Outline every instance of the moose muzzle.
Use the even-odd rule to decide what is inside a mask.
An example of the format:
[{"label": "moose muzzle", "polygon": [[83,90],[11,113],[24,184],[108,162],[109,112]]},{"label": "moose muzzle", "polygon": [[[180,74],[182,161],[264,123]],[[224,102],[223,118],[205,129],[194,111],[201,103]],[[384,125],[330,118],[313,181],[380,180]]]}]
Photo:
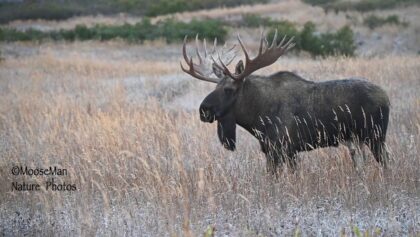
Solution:
[{"label": "moose muzzle", "polygon": [[205,122],[209,122],[210,123],[214,122],[215,118],[215,114],[212,108],[208,107],[204,105],[201,105],[199,110],[200,114],[200,117],[201,121]]}]

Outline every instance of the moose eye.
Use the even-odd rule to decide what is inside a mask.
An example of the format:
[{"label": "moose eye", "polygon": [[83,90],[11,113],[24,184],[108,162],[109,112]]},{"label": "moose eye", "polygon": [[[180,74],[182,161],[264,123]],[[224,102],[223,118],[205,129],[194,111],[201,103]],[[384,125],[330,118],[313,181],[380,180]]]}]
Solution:
[{"label": "moose eye", "polygon": [[225,94],[229,95],[233,94],[233,90],[234,92],[233,88],[224,88],[224,90]]}]

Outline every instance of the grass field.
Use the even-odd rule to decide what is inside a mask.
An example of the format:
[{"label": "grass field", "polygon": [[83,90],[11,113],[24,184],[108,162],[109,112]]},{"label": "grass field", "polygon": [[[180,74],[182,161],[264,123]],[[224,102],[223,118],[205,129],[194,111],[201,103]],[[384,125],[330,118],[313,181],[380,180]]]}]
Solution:
[{"label": "grass field", "polygon": [[[384,171],[374,160],[371,155],[361,174],[354,170],[348,150],[343,146],[299,154],[299,170],[294,174],[284,170],[277,181],[265,172],[265,159],[256,140],[242,129],[238,129],[238,148],[236,152],[225,151],[217,140],[215,124],[205,124],[199,121],[198,106],[205,95],[211,91],[214,85],[190,78],[179,69],[180,46],[157,42],[141,46],[117,42],[76,42],[72,43],[5,43],[0,46],[3,58],[0,67],[0,235],[11,236],[27,235],[100,236],[199,236],[214,226],[216,236],[339,236],[355,236],[367,233],[371,236],[418,236],[420,232],[420,143],[420,78],[420,56],[393,56],[362,58],[336,58],[318,59],[298,58],[292,55],[282,58],[274,65],[258,73],[266,75],[281,70],[292,70],[310,80],[319,81],[356,76],[364,78],[383,87],[391,99],[391,117],[387,140],[393,162],[389,170]],[[44,184],[50,177],[41,176],[13,176],[10,170],[16,165],[39,167],[57,166],[68,170],[68,176],[55,177],[57,183],[76,184],[77,191],[42,191],[23,192],[11,191],[13,182],[30,182]]]}]

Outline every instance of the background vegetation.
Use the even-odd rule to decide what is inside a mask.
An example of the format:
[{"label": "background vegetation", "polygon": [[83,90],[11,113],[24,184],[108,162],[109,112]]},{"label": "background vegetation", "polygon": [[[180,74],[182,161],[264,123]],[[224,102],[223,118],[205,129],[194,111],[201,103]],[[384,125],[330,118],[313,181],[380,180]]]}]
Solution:
[{"label": "background vegetation", "polygon": [[[26,31],[19,31],[15,29],[5,28],[0,28],[0,41],[31,41],[54,40],[66,40],[70,41],[79,40],[100,40],[102,41],[120,38],[130,42],[143,42],[144,40],[165,39],[168,43],[180,41],[187,35],[192,36],[198,34],[203,37],[211,39],[216,37],[223,43],[228,33],[227,28],[231,23],[217,20],[193,20],[188,23],[178,21],[170,18],[153,24],[147,18],[135,24],[113,25],[97,25],[93,27],[87,27],[84,25],[79,25],[71,30],[64,30],[44,32],[38,30],[30,29]],[[249,14],[245,14],[239,26],[255,28],[263,26],[269,29],[268,38],[272,38],[276,28],[281,37],[285,35],[295,38],[296,45],[295,50],[301,50],[309,52],[313,56],[343,55],[353,56],[356,48],[354,42],[353,30],[347,26],[340,29],[336,32],[318,33],[314,24],[309,21],[301,31],[292,23],[288,21],[280,21],[265,17]]]},{"label": "background vegetation", "polygon": [[300,31],[297,26],[291,22],[274,20],[273,19],[252,14],[247,14],[243,16],[242,26],[249,27],[258,27],[262,26],[269,29],[268,38],[272,40],[275,30],[277,30],[280,37],[278,38],[279,42],[285,34],[291,38],[293,35],[296,45],[294,49],[299,51],[302,50],[308,52],[313,56],[344,55],[349,56],[353,56],[356,49],[354,41],[354,35],[352,30],[349,26],[345,26],[335,32],[330,32],[322,33],[318,32],[314,23],[308,21]]},{"label": "background vegetation", "polygon": [[371,14],[373,15],[370,15],[364,19],[363,23],[371,29],[376,29],[374,28],[380,27],[387,24],[395,25],[405,27],[409,26],[408,25],[408,23],[403,21],[400,21],[399,17],[396,15],[392,15],[385,17],[381,17]]},{"label": "background vegetation", "polygon": [[224,6],[235,6],[245,4],[265,3],[269,0],[178,0],[92,0],[88,1],[80,0],[24,0],[21,2],[0,2],[0,23],[5,23],[14,20],[20,19],[24,20],[33,19],[60,20],[66,19],[75,16],[101,14],[116,14],[122,12],[135,15],[145,16],[154,16],[171,13],[219,7]]},{"label": "background vegetation", "polygon": [[420,5],[420,1],[416,0],[360,0],[356,1],[334,0],[303,0],[304,2],[309,4],[322,6],[325,10],[344,11],[352,10],[364,12],[383,9],[390,9],[399,6]]},{"label": "background vegetation", "polygon": [[93,27],[87,27],[84,25],[77,25],[74,29],[44,32],[39,30],[30,29],[25,31],[19,31],[15,29],[7,28],[0,28],[0,41],[31,41],[54,40],[66,40],[70,41],[79,40],[99,40],[104,41],[119,38],[132,42],[142,42],[146,40],[164,39],[169,43],[176,41],[181,41],[186,35],[193,36],[197,34],[204,37],[211,38],[217,38],[223,42],[227,34],[225,27],[217,20],[202,20],[200,21],[194,20],[188,23],[181,22],[171,19],[164,20],[152,25],[149,19],[145,19],[136,24],[112,25],[97,25]]}]

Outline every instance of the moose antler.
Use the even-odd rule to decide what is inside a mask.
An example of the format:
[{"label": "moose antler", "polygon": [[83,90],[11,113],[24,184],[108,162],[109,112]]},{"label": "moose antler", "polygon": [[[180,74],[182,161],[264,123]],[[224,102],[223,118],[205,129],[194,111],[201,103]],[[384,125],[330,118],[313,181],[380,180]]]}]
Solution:
[{"label": "moose antler", "polygon": [[[277,31],[276,29],[271,46],[268,47],[268,43],[266,37],[263,37],[263,31],[261,34],[259,49],[258,55],[254,59],[250,59],[247,51],[238,33],[237,38],[245,56],[245,67],[242,73],[236,74],[231,73],[227,67],[219,57],[218,58],[220,64],[225,74],[235,80],[243,80],[243,79],[259,69],[270,65],[274,63],[277,59],[290,49],[296,45],[293,42],[294,37],[291,37],[285,44],[286,37],[285,35],[279,44],[277,43]],[[264,50],[264,44],[267,45]],[[216,62],[216,61],[213,57],[213,61]]]},{"label": "moose antler", "polygon": [[[183,66],[182,62],[180,62],[181,69],[185,72],[194,77],[201,80],[211,82],[218,83],[220,79],[209,77],[213,72],[212,68],[213,64],[213,60],[212,59],[215,54],[220,55],[220,53],[216,51],[217,39],[216,37],[214,41],[213,48],[209,53],[207,50],[206,39],[203,40],[204,52],[204,57],[200,54],[199,49],[199,44],[198,33],[195,40],[196,44],[196,54],[198,58],[199,63],[197,64],[193,62],[193,57],[188,57],[186,50],[187,36],[185,36],[182,50],[184,59],[188,66],[188,69]],[[235,45],[229,48],[225,45],[222,50],[223,59],[218,56],[220,62],[222,62],[225,67],[230,64],[233,60],[237,54],[232,50],[237,46]],[[223,67],[216,64],[214,65],[223,70]]]}]

